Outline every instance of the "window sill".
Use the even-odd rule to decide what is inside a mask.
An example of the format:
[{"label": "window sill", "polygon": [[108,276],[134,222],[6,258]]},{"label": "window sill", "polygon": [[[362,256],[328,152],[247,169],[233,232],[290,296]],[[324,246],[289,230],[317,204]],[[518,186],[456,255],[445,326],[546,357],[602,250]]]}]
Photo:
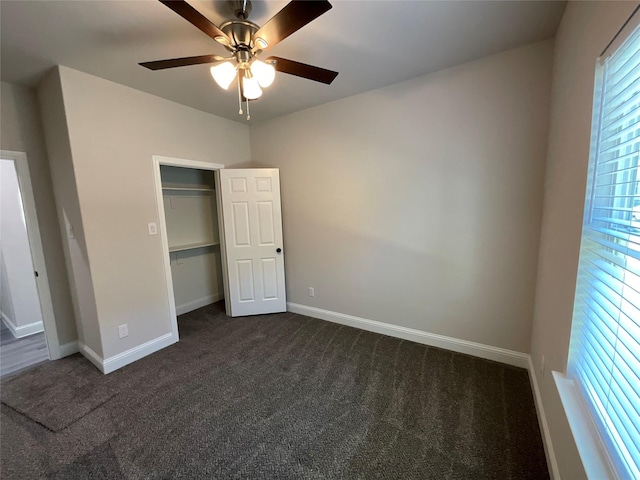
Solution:
[{"label": "window sill", "polygon": [[586,473],[589,479],[613,479],[617,478],[611,467],[606,449],[600,438],[590,414],[574,381],[568,378],[564,374],[554,371],[553,375],[566,416]]}]

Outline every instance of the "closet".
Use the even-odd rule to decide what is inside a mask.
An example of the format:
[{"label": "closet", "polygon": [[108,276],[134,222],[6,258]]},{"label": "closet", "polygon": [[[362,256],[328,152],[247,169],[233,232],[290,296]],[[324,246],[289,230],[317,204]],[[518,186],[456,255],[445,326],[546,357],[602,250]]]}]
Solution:
[{"label": "closet", "polygon": [[213,171],[162,165],[160,169],[164,210],[169,248],[170,264],[176,309],[176,314],[180,315],[223,299],[224,293],[221,252],[214,175]]}]

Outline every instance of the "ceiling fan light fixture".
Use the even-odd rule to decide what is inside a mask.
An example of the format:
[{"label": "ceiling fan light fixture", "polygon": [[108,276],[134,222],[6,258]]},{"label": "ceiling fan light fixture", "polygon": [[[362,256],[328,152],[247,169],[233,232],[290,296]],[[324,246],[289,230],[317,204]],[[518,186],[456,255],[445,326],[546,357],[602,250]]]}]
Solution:
[{"label": "ceiling fan light fixture", "polygon": [[257,80],[257,81],[262,88],[266,88],[270,86],[273,82],[275,78],[276,71],[273,65],[264,62],[259,60],[254,60],[250,68],[253,75]]},{"label": "ceiling fan light fixture", "polygon": [[236,69],[234,65],[230,62],[224,62],[211,67],[210,71],[213,78],[220,87],[227,90],[235,78],[236,76]]},{"label": "ceiling fan light fixture", "polygon": [[259,98],[262,94],[262,89],[261,89],[256,77],[248,77],[245,75],[242,80],[242,91],[245,98],[252,100]]}]

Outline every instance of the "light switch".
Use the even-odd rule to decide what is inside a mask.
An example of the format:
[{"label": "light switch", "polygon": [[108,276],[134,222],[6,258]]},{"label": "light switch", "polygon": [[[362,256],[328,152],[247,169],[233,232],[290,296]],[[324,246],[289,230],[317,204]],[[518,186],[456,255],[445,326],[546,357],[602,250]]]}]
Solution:
[{"label": "light switch", "polygon": [[155,235],[158,233],[157,228],[157,224],[155,223],[149,223],[148,226],[149,235]]}]

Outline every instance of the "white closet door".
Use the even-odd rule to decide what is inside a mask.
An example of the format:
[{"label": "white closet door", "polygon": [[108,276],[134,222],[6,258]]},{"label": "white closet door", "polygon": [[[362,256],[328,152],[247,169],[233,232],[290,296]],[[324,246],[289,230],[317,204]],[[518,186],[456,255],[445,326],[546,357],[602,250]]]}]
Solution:
[{"label": "white closet door", "polygon": [[217,172],[224,236],[224,249],[228,291],[226,296],[227,312],[230,316],[238,316],[282,312],[286,311],[284,263],[279,175],[278,169],[222,169]]}]

